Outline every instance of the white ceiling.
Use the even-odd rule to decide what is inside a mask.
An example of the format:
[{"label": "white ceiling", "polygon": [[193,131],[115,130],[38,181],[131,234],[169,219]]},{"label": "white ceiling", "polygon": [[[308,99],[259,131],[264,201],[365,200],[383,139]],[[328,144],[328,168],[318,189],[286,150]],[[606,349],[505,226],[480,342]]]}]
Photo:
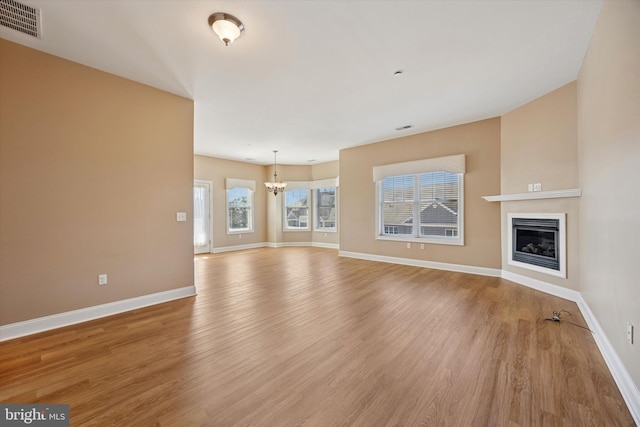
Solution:
[{"label": "white ceiling", "polygon": [[[367,0],[228,0],[224,1],[150,0],[107,1],[103,0],[21,0],[41,10],[43,39],[39,40],[0,26],[0,37],[195,100],[194,147],[195,153],[262,164],[273,162],[273,149],[279,149],[278,162],[286,164],[314,164],[338,159],[339,149],[498,116],[576,79],[603,0]],[[215,11],[236,15],[246,26],[245,34],[227,48],[209,29],[206,18]],[[394,129],[409,123],[415,127],[403,132]]]}]

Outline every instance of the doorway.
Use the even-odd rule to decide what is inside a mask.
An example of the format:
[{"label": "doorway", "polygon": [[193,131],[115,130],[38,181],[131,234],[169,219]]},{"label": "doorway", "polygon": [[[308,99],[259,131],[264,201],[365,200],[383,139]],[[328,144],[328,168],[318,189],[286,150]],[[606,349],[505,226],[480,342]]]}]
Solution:
[{"label": "doorway", "polygon": [[194,246],[194,254],[209,253],[212,248],[212,237],[211,232],[212,228],[211,219],[211,181],[194,180],[193,194],[194,212],[193,216]]}]

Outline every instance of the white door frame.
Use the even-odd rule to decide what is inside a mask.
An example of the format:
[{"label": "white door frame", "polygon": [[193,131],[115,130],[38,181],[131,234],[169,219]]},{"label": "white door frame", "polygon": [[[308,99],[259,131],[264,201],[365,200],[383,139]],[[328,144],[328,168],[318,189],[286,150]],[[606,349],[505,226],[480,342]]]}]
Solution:
[{"label": "white door frame", "polygon": [[212,191],[212,181],[204,180],[194,180],[194,186],[199,185],[205,186],[208,189],[207,194],[208,204],[207,208],[208,220],[208,244],[201,249],[197,251],[194,245],[194,254],[205,253],[209,253],[213,252],[213,217],[212,210],[213,212]]}]

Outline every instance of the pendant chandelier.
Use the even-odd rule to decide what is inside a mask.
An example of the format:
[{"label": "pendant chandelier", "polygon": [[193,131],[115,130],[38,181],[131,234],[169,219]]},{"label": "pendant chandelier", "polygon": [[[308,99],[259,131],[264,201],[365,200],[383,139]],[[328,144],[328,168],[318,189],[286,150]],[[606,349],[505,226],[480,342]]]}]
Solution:
[{"label": "pendant chandelier", "polygon": [[274,178],[273,182],[265,182],[265,186],[266,186],[269,192],[273,192],[274,196],[277,196],[278,193],[284,191],[287,184],[286,183],[278,182],[277,177],[277,150],[274,150]]}]

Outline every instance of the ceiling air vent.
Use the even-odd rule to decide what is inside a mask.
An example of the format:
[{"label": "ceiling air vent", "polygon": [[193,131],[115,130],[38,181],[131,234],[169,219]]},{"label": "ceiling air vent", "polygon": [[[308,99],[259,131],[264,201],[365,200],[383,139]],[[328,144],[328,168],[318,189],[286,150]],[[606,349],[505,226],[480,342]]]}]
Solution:
[{"label": "ceiling air vent", "polygon": [[413,125],[406,125],[404,126],[403,126],[395,128],[396,131],[400,131],[405,130],[412,128],[413,128]]},{"label": "ceiling air vent", "polygon": [[40,10],[14,0],[0,0],[0,23],[1,25],[23,33],[41,39]]}]

